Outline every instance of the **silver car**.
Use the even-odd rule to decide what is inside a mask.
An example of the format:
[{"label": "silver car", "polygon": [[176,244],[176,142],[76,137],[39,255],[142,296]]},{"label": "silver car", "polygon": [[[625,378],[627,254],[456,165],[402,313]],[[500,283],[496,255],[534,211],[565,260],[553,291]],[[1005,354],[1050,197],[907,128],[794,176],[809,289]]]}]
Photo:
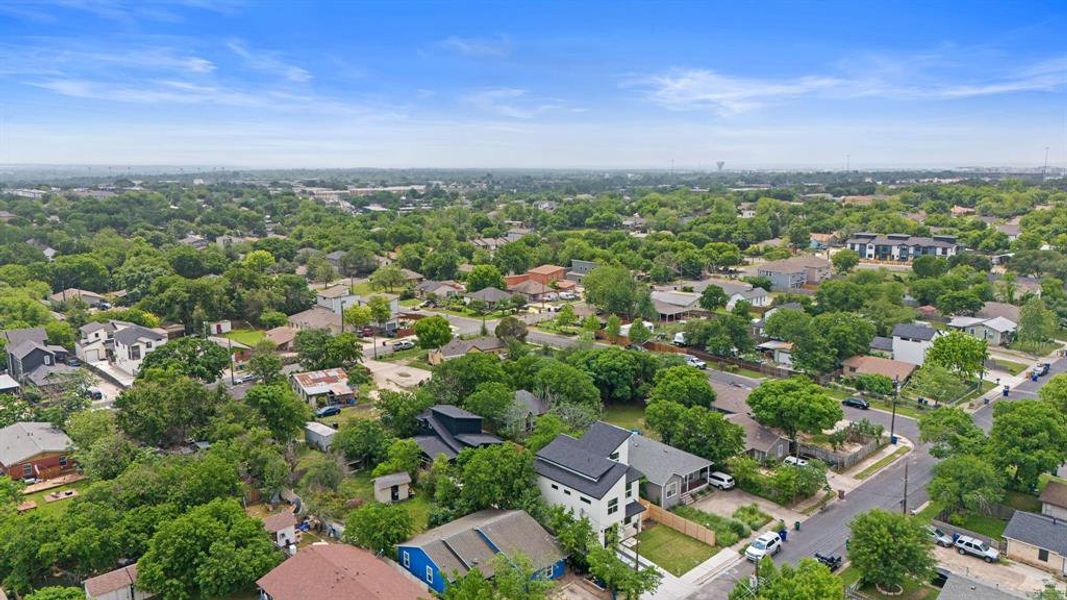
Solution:
[{"label": "silver car", "polygon": [[926,528],[931,539],[939,546],[948,548],[954,545],[952,537],[942,530],[929,524]]},{"label": "silver car", "polygon": [[970,554],[983,559],[988,563],[998,562],[999,558],[999,551],[990,547],[985,541],[967,536],[961,536],[955,541],[955,545],[961,555],[966,554]]}]

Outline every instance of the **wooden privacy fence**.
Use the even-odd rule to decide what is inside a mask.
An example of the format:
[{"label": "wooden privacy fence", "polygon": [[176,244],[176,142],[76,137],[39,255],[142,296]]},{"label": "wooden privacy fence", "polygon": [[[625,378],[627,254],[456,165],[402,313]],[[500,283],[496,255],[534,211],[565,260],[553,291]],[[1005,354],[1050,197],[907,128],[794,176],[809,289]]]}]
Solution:
[{"label": "wooden privacy fence", "polygon": [[711,546],[716,546],[715,532],[705,527],[662,508],[644,499],[639,499],[638,501],[647,509],[641,515],[642,522],[649,520],[653,521]]}]

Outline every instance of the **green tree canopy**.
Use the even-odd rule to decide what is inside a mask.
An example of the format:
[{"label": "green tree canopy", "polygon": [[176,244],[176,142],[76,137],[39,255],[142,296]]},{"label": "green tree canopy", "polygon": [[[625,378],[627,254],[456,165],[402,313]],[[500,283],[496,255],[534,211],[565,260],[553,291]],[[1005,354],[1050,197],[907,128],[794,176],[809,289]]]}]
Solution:
[{"label": "green tree canopy", "polygon": [[204,338],[186,336],[157,347],[145,356],[141,364],[140,373],[148,373],[154,370],[160,370],[172,374],[189,376],[208,383],[217,381],[223,370],[230,366],[231,360],[228,350]]},{"label": "green tree canopy", "polygon": [[448,320],[440,315],[435,315],[427,318],[421,319],[415,323],[414,330],[420,347],[426,349],[432,349],[441,347],[448,343],[452,338],[452,332]]},{"label": "green tree canopy", "polygon": [[666,400],[676,402],[686,406],[697,406],[710,407],[716,396],[705,374],[699,369],[686,365],[671,367],[658,371],[654,377],[652,390],[649,396],[649,401]]},{"label": "green tree canopy", "polygon": [[823,388],[804,378],[794,377],[789,379],[768,381],[764,382],[749,395],[747,402],[752,409],[755,419],[765,425],[782,429],[794,442],[798,431],[815,434],[830,428],[844,417],[843,411],[838,402],[826,394]]},{"label": "green tree canopy", "polygon": [[913,581],[925,581],[936,565],[932,551],[933,543],[921,522],[916,518],[880,509],[875,509],[859,515],[850,523],[851,535],[847,553],[853,567],[860,572],[864,580],[873,583],[890,592]]},{"label": "green tree canopy", "polygon": [[380,555],[392,556],[396,544],[409,538],[414,530],[411,514],[406,507],[396,504],[369,503],[358,508],[350,514],[345,524],[344,541],[366,548]]}]

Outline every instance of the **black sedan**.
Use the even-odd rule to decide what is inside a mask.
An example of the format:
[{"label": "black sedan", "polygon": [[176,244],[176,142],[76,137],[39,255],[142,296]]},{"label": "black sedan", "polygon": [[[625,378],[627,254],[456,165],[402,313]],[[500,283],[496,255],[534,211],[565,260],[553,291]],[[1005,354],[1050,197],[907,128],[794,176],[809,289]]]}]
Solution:
[{"label": "black sedan", "polygon": [[870,409],[870,404],[867,400],[857,397],[849,397],[842,401],[843,405],[864,410]]}]

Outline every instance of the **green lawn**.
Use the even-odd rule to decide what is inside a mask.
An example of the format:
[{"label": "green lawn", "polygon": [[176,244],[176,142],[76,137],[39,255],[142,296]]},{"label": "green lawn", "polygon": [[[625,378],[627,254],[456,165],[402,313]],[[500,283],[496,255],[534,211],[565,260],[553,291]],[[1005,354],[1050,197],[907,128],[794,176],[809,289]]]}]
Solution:
[{"label": "green lawn", "polygon": [[602,419],[607,422],[629,430],[636,429],[640,430],[644,433],[647,428],[644,418],[645,410],[643,406],[633,405],[607,405],[604,409]]},{"label": "green lawn", "polygon": [[83,490],[89,486],[89,480],[83,480],[68,485],[26,495],[18,502],[21,503],[27,501],[32,501],[37,503],[37,507],[26,514],[49,514],[61,512],[65,512],[66,510],[74,500],[74,498],[49,503],[44,501],[44,497],[49,494],[59,491],[72,490]]},{"label": "green lawn", "polygon": [[637,537],[640,555],[676,576],[681,576],[710,558],[717,552],[717,548],[710,546],[667,527],[662,525],[656,524],[642,531]]},{"label": "green lawn", "polygon": [[1042,505],[1040,501],[1036,496],[1015,491],[1006,491],[1004,499],[1004,504],[1013,508],[1027,512],[1041,513]]},{"label": "green lawn", "polygon": [[352,406],[345,406],[338,415],[329,416],[316,419],[318,421],[331,426],[335,424],[339,425],[350,420],[358,418],[374,418],[373,407],[369,400]]},{"label": "green lawn", "polygon": [[986,515],[966,515],[960,526],[964,528],[985,536],[996,539],[1002,537],[1007,521]]},{"label": "green lawn", "polygon": [[428,352],[428,350],[416,347],[411,349],[403,350],[380,356],[379,360],[386,361],[417,360],[415,361],[425,362]]},{"label": "green lawn", "polygon": [[1013,375],[1017,375],[1029,367],[1025,364],[1001,359],[994,359],[998,367],[1009,372]]},{"label": "green lawn", "polygon": [[1039,357],[1046,356],[1060,346],[1055,342],[1048,342],[1038,343],[1015,341],[1008,346],[1010,349],[1017,350]]},{"label": "green lawn", "polygon": [[907,453],[911,449],[907,446],[901,446],[892,453],[886,456],[867,467],[855,475],[856,478],[862,480],[874,474],[894,461],[901,456]]},{"label": "green lawn", "polygon": [[243,329],[241,330],[232,330],[222,336],[248,346],[254,346],[265,337],[265,332],[258,330]]},{"label": "green lawn", "polygon": [[994,388],[996,386],[995,382],[983,380],[980,388],[973,390],[965,395],[956,402],[958,404],[970,401],[983,395]]}]

